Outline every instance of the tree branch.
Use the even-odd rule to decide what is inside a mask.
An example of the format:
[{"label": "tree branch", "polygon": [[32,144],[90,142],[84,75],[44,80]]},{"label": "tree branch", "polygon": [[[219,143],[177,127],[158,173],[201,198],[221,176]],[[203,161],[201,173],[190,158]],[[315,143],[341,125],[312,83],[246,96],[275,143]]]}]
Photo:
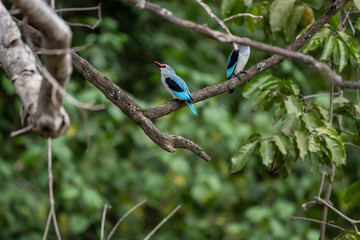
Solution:
[{"label": "tree branch", "polygon": [[[261,50],[278,54],[267,59],[253,66],[245,71],[249,74],[242,76],[241,81],[234,77],[229,80],[223,82],[200,90],[193,93],[192,94],[195,103],[226,92],[230,89],[230,84],[232,88],[239,86],[252,78],[256,75],[268,69],[281,62],[286,58],[299,60],[327,74],[337,85],[350,88],[360,88],[360,82],[354,82],[342,81],[341,77],[334,72],[326,65],[318,61],[313,57],[300,53],[295,52],[308,42],[314,34],[320,30],[324,24],[328,22],[334,14],[342,8],[349,0],[339,0],[330,5],[326,12],[313,24],[309,27],[307,31],[303,34],[295,41],[284,49],[253,41],[246,40],[239,37],[233,36],[211,29],[206,26],[189,21],[180,19],[176,17],[168,10],[157,5],[147,2],[140,2],[140,0],[118,0],[118,1],[132,4],[137,6],[142,9],[146,9],[159,15],[169,22],[178,26],[192,30],[203,34],[222,42],[233,42],[257,48]],[[144,110],[144,115],[150,119],[155,119],[168,114],[187,105],[174,101],[170,101],[160,106]]]},{"label": "tree branch", "polygon": [[264,16],[259,16],[248,13],[240,13],[235,15],[234,15],[224,19],[221,21],[224,22],[229,21],[235,18],[247,16],[245,17],[258,18],[262,19],[263,17]]},{"label": "tree branch", "polygon": [[[122,112],[130,118],[138,125],[142,128],[145,133],[152,141],[165,150],[169,152],[175,152],[175,148],[183,148],[188,149],[207,161],[211,159],[197,144],[185,138],[178,136],[168,136],[157,129],[150,119],[143,114],[143,108],[142,108],[120,88],[104,75],[93,67],[89,62],[79,56],[75,52],[71,52],[72,58],[72,62],[74,69],[80,73],[86,79],[101,91],[104,95],[107,98],[117,106],[119,107]],[[40,34],[37,30],[15,18],[14,19],[25,36],[29,36],[36,45],[41,43]]]},{"label": "tree branch", "polygon": [[[121,109],[124,113],[135,121],[154,142],[164,149],[170,152],[174,152],[176,146],[186,148],[201,156],[206,160],[210,159],[199,146],[192,142],[179,137],[165,135],[156,128],[151,121],[152,120],[168,114],[180,108],[186,106],[184,102],[171,100],[160,106],[147,109],[143,109],[133,100],[117,86],[102,74],[92,67],[87,61],[72,52],[74,68],[80,73],[89,81],[102,91],[106,97]],[[301,36],[293,43],[284,49],[242,39],[238,37],[232,37],[226,34],[213,30],[208,27],[174,17],[171,12],[154,4],[143,1],[131,0],[120,0],[120,1],[134,4],[139,7],[155,12],[172,23],[204,34],[223,42],[234,42],[258,48],[262,50],[278,53],[290,58],[296,58],[307,61],[323,70],[336,79],[340,77],[325,65],[306,55],[290,51],[288,50],[297,50],[303,46],[325,23],[329,21],[332,16],[346,4],[349,0],[340,0],[333,3],[325,13]],[[254,76],[266,70],[283,61],[285,57],[279,55],[275,55],[253,66],[247,71],[247,75],[241,78],[241,82],[236,78],[202,89],[192,94],[195,102],[201,101],[228,91],[230,85],[235,87],[249,80]]]},{"label": "tree branch", "polygon": [[[39,0],[11,0],[29,20],[29,21],[41,31],[43,37],[41,46],[45,49],[69,49],[71,42],[71,30],[59,16],[55,14],[53,10],[43,1]],[[40,90],[35,93],[37,99],[36,114],[34,127],[39,133],[45,137],[49,137],[54,138],[59,136],[66,132],[70,124],[69,118],[65,110],[62,106],[62,102],[63,96],[57,90],[46,77],[45,80],[37,80],[41,82]],[[47,69],[56,80],[62,88],[65,88],[68,79],[72,71],[70,54],[68,51],[62,54],[52,55],[45,55],[44,59]],[[13,80],[14,75],[10,74],[7,75]]]},{"label": "tree branch", "polygon": [[310,218],[296,216],[292,216],[289,218],[296,220],[302,220],[316,222],[318,223],[327,225],[340,230],[343,232],[347,231],[343,228],[336,225],[325,222],[322,222],[322,221]]},{"label": "tree branch", "polygon": [[178,205],[173,211],[158,224],[144,239],[145,240],[151,239],[149,238],[165,223],[173,216],[176,212],[177,211],[181,208],[181,205]]}]

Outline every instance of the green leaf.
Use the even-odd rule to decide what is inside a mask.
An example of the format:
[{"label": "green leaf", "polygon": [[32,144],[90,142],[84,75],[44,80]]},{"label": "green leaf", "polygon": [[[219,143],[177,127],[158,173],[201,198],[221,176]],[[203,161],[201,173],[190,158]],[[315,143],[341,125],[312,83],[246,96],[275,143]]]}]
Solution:
[{"label": "green leaf", "polygon": [[267,97],[270,92],[269,90],[265,90],[255,97],[252,103],[252,109],[255,110],[263,99]]},{"label": "green leaf", "polygon": [[265,83],[271,78],[272,78],[271,74],[267,72],[263,72],[265,73],[262,73],[253,78],[252,81],[247,81],[243,90],[243,95],[245,98],[249,98],[253,96],[254,94],[259,92],[260,87]]},{"label": "green leaf", "polygon": [[325,135],[326,148],[329,149],[329,150],[331,154],[331,159],[335,164],[338,167],[342,166],[341,165],[346,163],[346,155],[344,147],[344,145],[340,142],[334,139],[327,135]]},{"label": "green leaf", "polygon": [[338,13],[336,13],[330,20],[329,22],[333,32],[337,32],[336,31],[338,27],[340,22],[340,19]]},{"label": "green leaf", "polygon": [[316,136],[310,135],[309,138],[308,144],[308,148],[310,152],[314,152],[314,153],[322,151],[321,150],[321,145],[318,137]]},{"label": "green leaf", "polygon": [[360,9],[360,0],[354,0],[354,4],[359,11]]},{"label": "green leaf", "polygon": [[348,42],[348,47],[350,55],[354,58],[357,63],[360,64],[360,48],[358,42],[353,41],[349,43]]},{"label": "green leaf", "polygon": [[295,114],[287,114],[285,118],[282,123],[281,130],[285,135],[292,135],[293,131],[298,129],[299,125],[299,120],[296,116]]},{"label": "green leaf", "polygon": [[[304,5],[304,9],[302,17],[302,25],[307,27],[304,28],[306,29],[311,25],[309,24],[313,24],[315,21],[314,13],[312,9],[312,8],[307,5]],[[300,33],[302,34],[303,32],[301,31]]]},{"label": "green leaf", "polygon": [[252,153],[254,149],[258,142],[257,141],[253,141],[255,142],[247,143],[243,144],[237,151],[233,156],[231,160],[232,163],[231,172],[232,173],[239,171],[244,167]]},{"label": "green leaf", "polygon": [[90,223],[89,218],[86,217],[82,215],[78,214],[74,214],[70,216],[69,221],[69,225],[71,230],[73,234],[79,234],[83,232],[89,227]]},{"label": "green leaf", "polygon": [[272,142],[267,140],[261,143],[260,152],[262,159],[263,164],[267,166],[268,168],[272,164],[274,160],[274,156],[275,152],[273,147]]},{"label": "green leaf", "polygon": [[352,139],[352,143],[354,143],[356,145],[360,146],[360,136],[359,131],[356,131]]},{"label": "green leaf", "polygon": [[312,105],[311,106],[313,110],[321,115],[323,119],[328,120],[329,118],[329,110],[323,106],[314,102],[310,104]]},{"label": "green leaf", "polygon": [[274,33],[280,31],[286,25],[291,14],[292,13],[295,0],[276,0],[274,1],[273,1],[270,7],[269,21],[271,30]]},{"label": "green leaf", "polygon": [[342,140],[332,125],[324,121],[323,120],[324,125],[327,125],[317,128],[316,130],[320,136],[325,137],[326,147],[330,152],[330,157],[337,167],[338,167],[342,164],[346,164],[346,153],[344,144]]},{"label": "green leaf", "polygon": [[346,65],[347,65],[348,59],[348,49],[345,42],[342,39],[338,38],[337,39],[337,44],[339,53],[339,72],[342,72]]},{"label": "green leaf", "polygon": [[305,126],[309,131],[310,132],[316,128],[320,126],[321,120],[317,118],[317,117],[313,111],[308,111],[306,114],[305,112],[301,118],[305,125]]},{"label": "green leaf", "polygon": [[349,103],[350,102],[347,98],[343,97],[337,97],[333,99],[333,103],[337,103],[335,104],[342,103]]},{"label": "green leaf", "polygon": [[324,26],[321,30],[316,33],[312,38],[305,46],[303,50],[305,54],[306,52],[312,51],[321,46],[323,46],[323,43],[326,39],[331,33],[331,31],[328,27]]},{"label": "green leaf", "polygon": [[304,7],[303,5],[299,5],[294,8],[292,13],[287,23],[284,27],[284,34],[287,41],[289,41],[295,30],[302,17],[304,11]]},{"label": "green leaf", "polygon": [[334,110],[334,114],[337,114],[345,116],[350,118],[351,119],[355,120],[356,118],[356,117],[353,106],[352,106],[349,104],[342,106],[335,109]]},{"label": "green leaf", "polygon": [[[294,83],[294,82],[290,80],[286,80],[283,85],[285,87],[289,87],[290,91],[291,89],[291,94],[287,94],[290,95],[298,95],[300,93],[300,89],[299,85]],[[285,92],[282,93],[286,94]]]},{"label": "green leaf", "polygon": [[360,181],[358,181],[351,184],[351,185],[346,191],[344,197],[344,202],[352,207],[360,206]]},{"label": "green leaf", "polygon": [[325,60],[330,57],[335,47],[336,41],[336,37],[332,36],[334,35],[329,35],[327,39],[326,40],[325,46],[323,50],[322,54],[320,58],[320,60]]},{"label": "green leaf", "polygon": [[299,153],[300,157],[304,160],[304,159],[308,152],[308,134],[307,134],[302,131],[295,131],[294,134],[296,139],[298,150],[299,148]]},{"label": "green leaf", "polygon": [[246,219],[250,222],[255,223],[259,223],[265,219],[271,218],[272,214],[273,214],[270,208],[263,206],[252,206],[254,207],[250,207],[246,210],[244,215]]},{"label": "green leaf", "polygon": [[314,174],[317,173],[319,168],[321,164],[320,163],[321,157],[320,153],[316,152],[310,152],[306,157],[306,158],[308,161],[310,166],[309,167],[310,171]]},{"label": "green leaf", "polygon": [[274,123],[278,122],[285,114],[286,112],[286,110],[283,106],[282,108],[282,103],[281,105],[275,108],[274,115]]},{"label": "green leaf", "polygon": [[261,139],[261,135],[257,133],[253,134],[247,139],[247,142],[253,142]]},{"label": "green leaf", "polygon": [[294,114],[297,116],[295,117],[300,117],[304,112],[304,108],[302,103],[298,97],[293,95],[291,95],[284,101],[286,109],[289,114]]},{"label": "green leaf", "polygon": [[279,149],[282,154],[285,155],[287,154],[287,152],[284,144],[281,139],[278,135],[274,135],[276,136],[273,136],[273,140],[274,140],[276,145]]},{"label": "green leaf", "polygon": [[[357,21],[354,27],[360,32],[360,16],[357,20]],[[360,0],[358,0],[359,1],[360,3]]]}]

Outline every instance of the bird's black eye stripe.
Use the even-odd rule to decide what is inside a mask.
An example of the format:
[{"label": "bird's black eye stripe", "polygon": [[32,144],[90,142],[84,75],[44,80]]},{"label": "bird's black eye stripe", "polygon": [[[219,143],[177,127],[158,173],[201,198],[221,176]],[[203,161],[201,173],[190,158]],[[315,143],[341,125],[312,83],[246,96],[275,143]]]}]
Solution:
[{"label": "bird's black eye stripe", "polygon": [[172,78],[167,77],[165,80],[166,84],[168,85],[171,90],[178,92],[184,92],[184,91],[176,82],[171,79]]}]

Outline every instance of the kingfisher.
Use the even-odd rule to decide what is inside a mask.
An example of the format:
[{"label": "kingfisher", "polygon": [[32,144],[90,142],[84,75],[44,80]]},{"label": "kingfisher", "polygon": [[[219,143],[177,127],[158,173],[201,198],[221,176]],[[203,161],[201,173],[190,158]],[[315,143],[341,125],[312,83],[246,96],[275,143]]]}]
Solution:
[{"label": "kingfisher", "polygon": [[189,106],[194,115],[198,115],[192,103],[193,103],[193,99],[189,90],[184,80],[181,79],[175,72],[173,68],[166,64],[162,64],[156,61],[154,61],[156,65],[160,68],[161,72],[161,81],[166,90],[172,95],[174,99],[179,99],[186,102]]},{"label": "kingfisher", "polygon": [[[227,65],[227,79],[229,79],[233,76],[237,77],[240,81],[240,78],[237,74],[242,73],[248,74],[244,71],[242,71],[244,68],[249,58],[250,54],[250,47],[245,45],[237,44],[237,48],[234,49],[231,53],[228,58]],[[232,94],[234,91],[234,89],[230,89],[228,94]],[[244,39],[251,40],[248,38],[242,38]]]}]

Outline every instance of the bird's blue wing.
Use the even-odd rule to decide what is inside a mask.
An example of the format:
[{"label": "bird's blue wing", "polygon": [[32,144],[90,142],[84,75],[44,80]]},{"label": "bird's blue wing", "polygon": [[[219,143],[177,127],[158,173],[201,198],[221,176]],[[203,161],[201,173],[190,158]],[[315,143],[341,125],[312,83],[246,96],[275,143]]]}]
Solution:
[{"label": "bird's blue wing", "polygon": [[239,51],[235,49],[231,52],[231,53],[228,58],[227,65],[227,79],[231,78],[232,75],[236,66],[238,61]]},{"label": "bird's blue wing", "polygon": [[182,100],[187,101],[193,101],[190,93],[186,84],[179,76],[175,75],[165,79],[165,81],[168,86],[175,94],[178,97]]}]

